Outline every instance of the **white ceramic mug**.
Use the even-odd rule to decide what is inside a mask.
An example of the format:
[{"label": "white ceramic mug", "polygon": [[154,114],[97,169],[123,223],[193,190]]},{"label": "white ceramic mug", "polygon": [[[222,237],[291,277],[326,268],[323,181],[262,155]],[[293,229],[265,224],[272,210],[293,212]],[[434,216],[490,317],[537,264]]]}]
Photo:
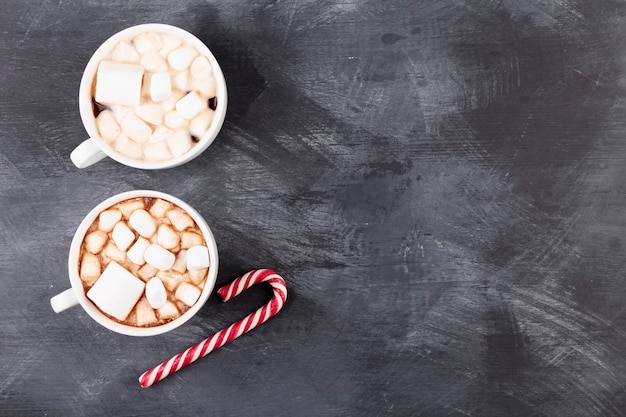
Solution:
[{"label": "white ceramic mug", "polygon": [[[54,311],[58,313],[78,304],[97,322],[103,326],[115,332],[132,336],[150,336],[165,333],[178,327],[187,321],[201,309],[208,299],[214,287],[217,278],[218,268],[218,255],[216,242],[210,228],[198,212],[181,200],[166,193],[148,190],[136,190],[122,193],[109,198],[96,206],[81,222],[73,238],[70,248],[68,262],[68,269],[71,288],[51,298],[51,304]],[[101,212],[119,202],[138,197],[150,197],[159,198],[170,202],[187,212],[194,220],[202,232],[208,248],[210,265],[208,274],[200,296],[195,304],[179,317],[165,324],[152,327],[136,327],[122,324],[110,318],[100,311],[87,297],[81,280],[79,276],[79,261],[81,245],[90,226],[98,217]]]},{"label": "white ceramic mug", "polygon": [[[192,34],[180,28],[164,24],[151,23],[133,26],[118,32],[103,43],[92,56],[85,69],[81,81],[79,91],[79,105],[80,115],[84,126],[90,138],[86,140],[73,150],[70,156],[73,163],[79,168],[85,168],[99,161],[107,156],[125,165],[142,169],[161,169],[174,167],[185,163],[195,158],[210,146],[218,134],[223,124],[225,118],[227,105],[227,94],[226,83],[221,68],[210,50],[202,41]],[[130,39],[144,32],[158,32],[173,35],[180,38],[186,43],[193,45],[200,53],[208,59],[212,66],[217,88],[217,103],[211,124],[205,135],[187,152],[180,156],[163,161],[155,162],[130,158],[115,151],[101,139],[97,128],[92,106],[92,87],[100,61],[107,56],[118,42],[125,39]]]}]

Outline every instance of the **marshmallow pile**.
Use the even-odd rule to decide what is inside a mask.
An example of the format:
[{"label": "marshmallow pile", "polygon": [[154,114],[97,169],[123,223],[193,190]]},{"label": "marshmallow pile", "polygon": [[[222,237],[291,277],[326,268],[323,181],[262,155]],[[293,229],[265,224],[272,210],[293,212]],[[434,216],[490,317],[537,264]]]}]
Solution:
[{"label": "marshmallow pile", "polygon": [[217,87],[212,66],[206,56],[200,54],[196,48],[173,35],[154,32],[145,32],[131,39],[120,41],[103,60],[99,63],[94,84],[94,113],[100,138],[115,151],[130,158],[158,162],[181,156],[189,151],[207,132],[213,119],[214,107],[209,101],[215,102]]},{"label": "marshmallow pile", "polygon": [[151,198],[136,198],[123,201],[101,212],[89,229],[81,246],[79,273],[88,298],[103,312],[124,324],[140,327],[146,327],[164,324],[178,317],[197,302],[204,287],[209,267],[209,253],[201,231],[193,219],[181,208],[163,199]]}]

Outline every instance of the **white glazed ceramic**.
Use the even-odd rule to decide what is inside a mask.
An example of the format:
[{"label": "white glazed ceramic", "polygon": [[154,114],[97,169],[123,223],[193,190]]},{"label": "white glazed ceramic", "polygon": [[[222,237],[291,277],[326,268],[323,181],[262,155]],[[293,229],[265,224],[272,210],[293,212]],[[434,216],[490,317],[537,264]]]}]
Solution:
[{"label": "white glazed ceramic", "polygon": [[[91,57],[84,71],[79,88],[79,105],[80,115],[84,126],[90,138],[86,140],[73,150],[70,156],[73,163],[79,168],[85,168],[99,161],[107,156],[125,165],[137,168],[150,170],[169,168],[181,165],[195,158],[208,148],[217,136],[225,119],[227,104],[227,94],[226,83],[221,68],[212,53],[202,41],[192,34],[180,28],[164,24],[150,23],[130,27],[117,33],[104,42]],[[177,36],[193,46],[211,62],[217,87],[217,105],[211,125],[206,134],[194,145],[190,151],[178,157],[169,159],[165,161],[156,162],[132,159],[116,152],[100,138],[96,125],[92,107],[92,85],[100,61],[107,56],[116,44],[123,39],[132,38],[144,32],[160,32]]]},{"label": "white glazed ceramic", "polygon": [[[201,309],[208,299],[214,287],[218,271],[218,257],[217,246],[213,235],[209,227],[199,213],[186,203],[175,197],[161,192],[146,190],[136,190],[122,193],[109,198],[98,205],[83,219],[74,236],[70,248],[68,262],[68,269],[71,288],[51,298],[52,309],[57,313],[79,304],[99,324],[115,332],[132,336],[150,336],[165,333],[178,327],[187,321]],[[81,244],[89,227],[97,218],[100,212],[119,202],[138,197],[152,197],[164,199],[178,206],[184,210],[192,217],[203,233],[209,252],[210,267],[203,290],[196,304],[175,320],[159,326],[141,328],[121,324],[102,313],[86,296],[79,274],[79,260]]]}]

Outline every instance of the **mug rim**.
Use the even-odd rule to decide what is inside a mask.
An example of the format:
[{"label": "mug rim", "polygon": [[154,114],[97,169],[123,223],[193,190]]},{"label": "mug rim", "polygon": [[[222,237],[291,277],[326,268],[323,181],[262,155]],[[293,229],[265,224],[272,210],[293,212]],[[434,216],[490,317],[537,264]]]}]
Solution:
[{"label": "mug rim", "polygon": [[[180,199],[169,194],[152,190],[133,190],[117,194],[106,199],[92,209],[83,219],[74,234],[70,247],[68,259],[68,273],[72,289],[81,306],[91,318],[104,327],[117,333],[132,336],[151,336],[166,333],[182,325],[194,316],[207,302],[216,283],[219,263],[217,244],[209,226],[200,214],[188,204]],[[149,327],[138,327],[122,324],[110,318],[100,311],[87,296],[79,276],[78,267],[81,245],[88,229],[102,211],[121,201],[139,197],[150,197],[164,199],[178,206],[189,214],[194,220],[203,233],[209,252],[210,265],[204,287],[197,302],[184,313],[177,318],[165,324]]]},{"label": "mug rim", "polygon": [[[221,67],[212,52],[204,42],[190,32],[177,26],[160,23],[145,23],[128,27],[113,34],[100,45],[91,56],[83,72],[79,88],[79,111],[82,123],[89,136],[103,153],[112,159],[124,165],[140,169],[152,170],[172,168],[181,165],[194,159],[207,149],[217,137],[223,125],[226,114],[228,98],[226,83]],[[208,58],[212,66],[217,88],[217,104],[209,130],[189,151],[180,156],[163,161],[150,161],[134,159],[123,155],[115,151],[101,139],[96,126],[92,108],[91,97],[92,84],[100,61],[104,58],[120,40],[146,31],[160,32],[180,36],[187,42],[191,43],[201,54]]]}]

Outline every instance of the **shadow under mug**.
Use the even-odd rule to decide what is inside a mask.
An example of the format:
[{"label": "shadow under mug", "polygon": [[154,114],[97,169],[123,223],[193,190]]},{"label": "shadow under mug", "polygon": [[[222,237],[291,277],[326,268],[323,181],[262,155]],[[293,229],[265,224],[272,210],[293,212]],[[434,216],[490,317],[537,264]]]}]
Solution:
[{"label": "shadow under mug", "polygon": [[[111,197],[99,204],[83,219],[74,235],[69,251],[68,264],[68,270],[71,287],[50,299],[53,310],[58,313],[74,306],[80,304],[90,317],[100,324],[108,329],[118,333],[133,336],[149,336],[161,334],[172,330],[185,323],[199,311],[207,301],[214,287],[217,278],[218,268],[218,254],[216,241],[209,227],[200,214],[184,201],[165,193],[149,190],[136,190],[122,193]],[[79,276],[79,262],[81,245],[90,226],[98,217],[100,213],[113,205],[122,201],[141,197],[159,198],[168,201],[181,208],[191,216],[202,232],[208,249],[210,266],[204,287],[197,302],[179,317],[167,323],[151,327],[136,327],[122,324],[102,313],[87,297],[81,280]]]},{"label": "shadow under mug", "polygon": [[[180,28],[170,25],[155,23],[149,23],[129,27],[113,35],[98,48],[89,60],[83,73],[79,89],[79,109],[82,122],[90,138],[84,141],[72,151],[70,157],[75,166],[79,168],[85,168],[108,156],[120,163],[131,167],[150,170],[170,168],[181,165],[194,159],[207,149],[217,136],[223,124],[225,118],[227,105],[227,92],[225,79],[217,60],[207,46],[198,38],[192,34]],[[131,38],[145,32],[159,32],[179,37],[186,43],[195,47],[200,53],[208,59],[212,67],[217,89],[217,102],[212,121],[208,130],[189,151],[180,156],[158,162],[134,159],[116,152],[100,138],[96,123],[92,105],[92,87],[100,61],[108,55],[119,41]]]}]

